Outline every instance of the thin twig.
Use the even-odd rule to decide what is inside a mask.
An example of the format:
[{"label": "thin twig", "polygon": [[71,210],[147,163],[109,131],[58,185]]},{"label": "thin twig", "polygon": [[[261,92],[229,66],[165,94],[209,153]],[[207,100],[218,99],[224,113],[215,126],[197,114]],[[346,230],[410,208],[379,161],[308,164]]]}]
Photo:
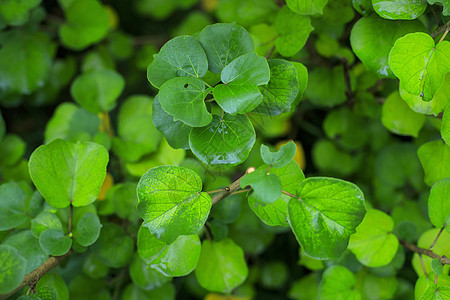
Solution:
[{"label": "thin twig", "polygon": [[447,22],[447,23],[439,27],[433,32],[431,33],[431,37],[434,39],[435,38],[446,31],[449,27],[450,29],[450,21]]},{"label": "thin twig", "polygon": [[444,257],[446,256],[441,256],[429,249],[422,248],[418,247],[415,245],[402,240],[398,241],[407,249],[416,253],[428,256],[432,258],[437,259],[444,265],[450,265],[450,258]]},{"label": "thin twig", "polygon": [[275,49],[275,45],[271,47],[271,48],[268,52],[265,57],[268,61],[269,60]]},{"label": "thin twig", "polygon": [[418,254],[422,269],[424,273],[424,274],[428,279],[429,277],[424,263],[422,254]]},{"label": "thin twig", "polygon": [[431,10],[437,24],[439,26],[441,25],[440,21],[433,7],[434,6],[430,6],[430,10]]},{"label": "thin twig", "polygon": [[443,231],[445,228],[445,224],[440,230],[437,235],[433,242],[430,246],[429,249],[432,250],[432,249],[436,243]]},{"label": "thin twig", "polygon": [[445,31],[444,32],[444,33],[440,39],[438,43],[442,42],[444,40],[450,29],[450,27],[447,27]]},{"label": "thin twig", "polygon": [[299,197],[295,195],[284,190],[282,190],[282,193],[287,195],[291,197],[298,198],[299,198]]},{"label": "thin twig", "polygon": [[218,193],[213,196],[212,197],[212,205],[214,205],[223,199],[231,194],[236,192],[237,190],[241,188],[240,183],[242,177],[249,173],[253,172],[256,168],[251,167],[246,170],[245,174],[232,183],[228,186],[221,192]]},{"label": "thin twig", "polygon": [[26,286],[30,286],[34,284],[49,271],[56,266],[61,262],[67,257],[68,257],[71,252],[72,251],[68,251],[67,253],[61,256],[55,256],[48,259],[41,265],[33,271],[26,275],[25,276],[21,284],[15,289],[11,292],[0,296],[0,300],[5,299],[21,290]]},{"label": "thin twig", "polygon": [[218,189],[210,191],[206,191],[207,194],[211,194],[223,191],[225,191],[225,188],[220,188],[222,189]]}]

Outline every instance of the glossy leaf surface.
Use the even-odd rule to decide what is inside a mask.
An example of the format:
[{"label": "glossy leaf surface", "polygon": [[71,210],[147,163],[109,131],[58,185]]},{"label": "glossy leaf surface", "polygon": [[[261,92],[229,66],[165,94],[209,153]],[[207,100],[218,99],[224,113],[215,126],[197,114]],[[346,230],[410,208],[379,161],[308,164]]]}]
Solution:
[{"label": "glossy leaf surface", "polygon": [[295,155],[297,149],[295,143],[291,141],[281,146],[279,150],[273,153],[266,145],[261,145],[260,152],[263,160],[265,164],[270,165],[274,168],[280,168],[288,164],[292,161]]},{"label": "glossy leaf surface", "polygon": [[351,300],[358,300],[362,299],[361,293],[355,289],[356,283],[356,279],[353,273],[343,266],[336,265],[329,268],[325,271],[322,277],[319,288],[319,299],[326,300],[333,300],[337,299],[342,300],[346,299]]},{"label": "glossy leaf surface", "polygon": [[203,226],[209,214],[211,206],[211,200],[209,195],[201,192],[202,188],[202,183],[200,177],[193,170],[172,166],[161,166],[149,170],[148,172],[141,177],[137,189],[139,201],[137,209],[139,214],[144,220],[143,226],[148,227],[153,234],[158,238],[169,244],[173,242],[181,235],[188,235],[197,233]]},{"label": "glossy leaf surface", "polygon": [[33,152],[29,160],[30,175],[35,185],[49,204],[60,208],[67,207],[71,202],[75,207],[87,205],[95,201],[100,191],[101,186],[106,175],[106,166],[108,162],[108,154],[104,147],[94,143],[87,142],[74,144],[63,140],[57,139],[46,145],[41,146]]},{"label": "glossy leaf surface", "polygon": [[440,228],[446,226],[447,230],[449,230],[450,216],[450,207],[448,198],[450,194],[450,178],[445,178],[435,182],[431,188],[429,197],[428,202],[428,212],[430,220],[435,227]]},{"label": "glossy leaf surface", "polygon": [[255,202],[263,205],[273,203],[280,197],[282,189],[281,180],[277,175],[268,173],[267,174],[265,170],[259,169],[251,173],[247,174],[241,179],[240,184],[242,188],[243,188],[249,185],[253,188],[253,193],[248,197]]},{"label": "glossy leaf surface", "polygon": [[358,187],[351,183],[337,179],[315,177],[317,178],[309,178],[301,182],[297,192],[298,198],[291,198],[288,207],[288,215],[290,225],[296,237],[303,249],[309,256],[320,259],[327,259],[339,257],[347,247],[350,235],[355,232],[356,227],[362,222],[365,213],[364,196]]},{"label": "glossy leaf surface", "polygon": [[415,19],[419,17],[426,10],[427,6],[427,0],[407,0],[403,1],[387,0],[372,0],[373,7],[376,13],[382,17],[387,19],[400,20],[398,19],[408,20]]}]

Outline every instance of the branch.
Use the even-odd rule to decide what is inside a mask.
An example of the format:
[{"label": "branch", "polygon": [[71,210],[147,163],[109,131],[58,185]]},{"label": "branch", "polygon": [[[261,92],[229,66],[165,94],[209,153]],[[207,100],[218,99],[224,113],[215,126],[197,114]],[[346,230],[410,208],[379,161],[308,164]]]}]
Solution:
[{"label": "branch", "polygon": [[0,296],[0,300],[3,300],[16,293],[26,286],[31,286],[36,284],[39,279],[65,259],[72,251],[68,251],[67,253],[61,256],[55,256],[48,259],[41,265],[33,271],[26,275],[23,280],[19,287],[9,293]]},{"label": "branch", "polygon": [[244,175],[243,175],[224,189],[224,190],[212,196],[212,205],[216,204],[217,203],[226,197],[240,189],[240,181],[242,177],[251,172],[255,171],[255,167],[251,167],[246,170],[246,171]]},{"label": "branch", "polygon": [[450,21],[447,22],[447,23],[442,26],[438,27],[435,31],[431,33],[431,36],[433,39],[442,34],[450,28]]},{"label": "branch", "polygon": [[450,265],[450,258],[444,257],[446,256],[441,256],[432,251],[433,250],[418,247],[415,245],[402,240],[398,241],[407,249],[416,253],[428,256],[432,258],[437,259],[444,265]]}]

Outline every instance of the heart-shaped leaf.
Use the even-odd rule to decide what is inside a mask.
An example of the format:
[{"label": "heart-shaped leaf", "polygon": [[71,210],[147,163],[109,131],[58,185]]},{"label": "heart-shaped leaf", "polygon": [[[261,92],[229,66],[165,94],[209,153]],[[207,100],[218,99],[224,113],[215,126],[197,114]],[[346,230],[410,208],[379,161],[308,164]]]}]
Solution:
[{"label": "heart-shaped leaf", "polygon": [[275,168],[279,168],[284,166],[288,164],[294,157],[297,149],[295,143],[291,141],[281,146],[279,150],[275,152],[270,151],[269,147],[262,144],[260,150],[261,156],[264,162],[268,165],[270,165]]},{"label": "heart-shaped leaf", "polygon": [[253,52],[254,50],[254,45],[253,40],[248,32],[241,26],[234,24],[219,23],[208,26],[202,30],[199,36],[199,40],[207,56],[208,60],[209,70],[214,73],[220,73],[227,65],[238,57],[246,53]]},{"label": "heart-shaped leaf", "polygon": [[31,156],[29,162],[30,175],[34,183],[47,202],[55,207],[62,208],[66,207],[71,203],[77,207],[87,205],[95,201],[99,193],[106,174],[106,166],[109,160],[108,153],[104,147],[95,143],[87,142],[74,144],[60,139],[57,139],[48,144],[41,146],[34,151]]},{"label": "heart-shaped leaf", "polygon": [[297,192],[298,198],[293,197],[289,202],[288,211],[289,223],[297,239],[305,253],[314,258],[321,259],[325,259],[338,258],[346,250],[350,236],[363,219],[365,212],[363,192],[355,185],[342,180],[331,178],[309,178],[301,182]]},{"label": "heart-shaped leaf", "polygon": [[189,235],[197,233],[203,226],[209,214],[211,206],[211,199],[208,194],[201,192],[202,188],[202,182],[197,173],[189,169],[172,166],[161,166],[151,169],[141,177],[137,189],[139,201],[137,208],[139,215],[144,219],[143,226],[148,227],[153,234],[158,238],[169,244],[173,242],[181,235]]},{"label": "heart-shaped leaf", "polygon": [[343,299],[354,300],[361,300],[362,298],[361,294],[359,290],[355,289],[356,285],[356,279],[354,274],[344,266],[337,265],[329,267],[323,274],[319,287],[319,295],[318,299],[327,300]]},{"label": "heart-shaped leaf", "polygon": [[425,183],[431,187],[435,182],[439,180],[450,176],[450,145],[445,144],[442,140],[438,140],[430,142],[424,144],[418,149],[417,154],[423,167],[425,174]]},{"label": "heart-shaped leaf", "polygon": [[392,232],[394,228],[394,222],[392,217],[381,211],[373,209],[369,209],[360,225],[356,229],[356,233],[350,236],[349,248],[356,256],[359,261],[364,265],[370,267],[379,267],[384,266],[390,263],[396,254],[399,243],[397,237]]},{"label": "heart-shaped leaf", "polygon": [[207,110],[204,100],[207,95],[205,88],[205,84],[199,79],[191,77],[176,77],[165,82],[160,88],[158,95],[159,102],[164,110],[173,117],[174,121],[181,121],[189,126],[196,127],[202,127],[208,125],[212,119],[212,115]]},{"label": "heart-shaped leaf", "polygon": [[96,242],[99,236],[102,225],[97,215],[91,212],[87,212],[80,218],[76,226],[76,230],[74,232],[74,238],[76,242],[82,246],[86,247],[91,245]]},{"label": "heart-shaped leaf", "polygon": [[286,3],[291,10],[296,13],[300,15],[314,15],[323,14],[323,9],[326,5],[328,1],[329,0],[287,0]]},{"label": "heart-shaped leaf", "polygon": [[197,128],[193,128],[190,134],[189,139],[190,147],[192,151],[199,159],[208,164],[223,165],[236,165],[241,163],[247,158],[249,153],[252,148],[255,141],[255,131],[249,119],[244,115],[233,115],[225,114],[223,118],[214,115],[211,123],[205,127]]},{"label": "heart-shaped leaf", "polygon": [[259,169],[251,173],[245,175],[240,181],[241,187],[245,187],[245,186],[249,185],[253,188],[253,193],[249,197],[255,202],[263,205],[272,203],[280,197],[282,189],[281,182],[280,178],[277,175],[273,174],[266,173],[266,170]]},{"label": "heart-shaped leaf", "polygon": [[222,71],[221,76],[222,84],[216,86],[213,91],[214,98],[221,108],[226,112],[230,114],[238,113],[243,114],[251,111],[257,107],[261,102],[263,98],[258,88],[258,85],[267,84],[270,78],[270,70],[266,59],[254,53],[248,53],[239,57],[226,66]]},{"label": "heart-shaped leaf", "polygon": [[417,32],[408,34],[398,39],[391,50],[389,56],[389,64],[394,74],[399,78],[404,89],[408,92],[414,95],[419,95],[425,101],[431,101],[435,93],[441,86],[444,80],[445,75],[450,69],[450,42],[446,41],[442,41],[436,45],[431,36],[425,33]]},{"label": "heart-shaped leaf", "polygon": [[152,85],[158,88],[166,81],[175,77],[186,76],[190,76],[196,78],[200,78],[204,76],[208,68],[208,61],[205,52],[202,47],[196,39],[190,36],[179,36],[169,41],[161,48],[159,53],[155,55],[152,63],[148,66],[147,73],[147,78]]}]

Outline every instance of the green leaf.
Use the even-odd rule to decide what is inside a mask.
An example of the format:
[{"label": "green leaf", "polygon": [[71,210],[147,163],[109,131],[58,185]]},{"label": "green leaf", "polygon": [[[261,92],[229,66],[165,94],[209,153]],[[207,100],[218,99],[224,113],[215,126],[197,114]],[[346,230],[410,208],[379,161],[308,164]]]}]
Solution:
[{"label": "green leaf", "polygon": [[208,194],[201,192],[202,188],[202,183],[200,177],[193,170],[172,166],[162,166],[151,169],[141,177],[137,188],[137,192],[139,201],[137,208],[139,214],[144,220],[143,225],[149,228],[152,233],[158,238],[169,244],[173,242],[181,235],[188,235],[197,233],[203,226],[209,214],[211,206],[211,199]]},{"label": "green leaf", "polygon": [[101,40],[107,35],[109,27],[109,23],[107,11],[99,1],[95,0],[77,0],[72,2],[64,9],[65,11],[66,23],[59,27],[59,35],[64,46],[76,50],[81,50]]},{"label": "green leaf", "polygon": [[189,141],[190,147],[195,156],[207,164],[220,165],[236,165],[241,163],[247,158],[249,153],[252,148],[255,141],[255,132],[253,126],[246,115],[233,115],[225,114],[223,118],[213,114],[213,120],[208,126],[200,128],[193,128],[189,136]]},{"label": "green leaf", "polygon": [[39,238],[40,234],[44,231],[48,229],[62,229],[62,224],[60,220],[54,213],[48,211],[44,211],[40,213],[31,221],[31,231],[34,237]]},{"label": "green leaf", "polygon": [[179,236],[173,243],[162,248],[158,256],[148,264],[149,266],[165,276],[171,277],[173,276],[178,277],[187,275],[195,269],[200,256],[201,248],[201,244],[198,235],[185,235],[183,236]]},{"label": "green leaf", "polygon": [[69,298],[69,294],[66,282],[64,280],[61,276],[55,273],[48,273],[42,277],[38,282],[36,286],[38,290],[44,287],[50,287],[55,289],[57,294],[57,299],[60,300],[68,300]]},{"label": "green leaf", "polygon": [[0,231],[12,229],[17,227],[23,224],[29,220],[26,210],[26,203],[29,197],[21,187],[15,182],[3,183],[5,184],[0,185]]},{"label": "green leaf", "polygon": [[39,88],[43,86],[50,72],[53,47],[45,36],[37,35],[30,35],[26,34],[21,31],[9,31],[0,34],[0,67],[0,91],[8,93],[30,94]]},{"label": "green leaf", "polygon": [[72,245],[72,239],[65,235],[62,229],[48,229],[40,234],[39,238],[39,242],[43,250],[48,254],[54,256],[60,256],[66,254],[70,249]]},{"label": "green leaf", "polygon": [[424,144],[418,149],[417,154],[418,155],[424,171],[425,173],[425,183],[430,186],[439,180],[450,176],[450,146],[446,144],[441,140],[438,140],[430,142]]},{"label": "green leaf", "polygon": [[0,165],[13,165],[17,164],[24,154],[26,145],[24,141],[17,135],[13,134],[9,134],[4,137],[4,139],[0,141]]},{"label": "green leaf", "polygon": [[295,155],[297,149],[295,143],[291,141],[281,146],[279,150],[273,153],[266,145],[261,145],[260,150],[261,156],[265,164],[270,165],[274,168],[280,168],[290,163],[293,159]]},{"label": "green leaf", "polygon": [[384,266],[390,263],[396,254],[399,243],[397,237],[392,232],[394,228],[394,221],[389,215],[379,210],[369,209],[360,225],[356,229],[356,233],[351,235],[348,249],[352,251],[363,265],[370,267],[379,267]]},{"label": "green leaf", "polygon": [[172,116],[174,121],[181,121],[186,124],[193,127],[202,127],[207,125],[211,122],[212,118],[211,114],[208,111],[204,101],[207,94],[205,90],[205,85],[202,80],[196,78],[184,76],[173,78],[165,82],[160,88],[158,95],[158,100],[163,109]]},{"label": "green leaf", "polygon": [[102,278],[106,276],[109,272],[109,267],[102,262],[102,261],[97,258],[93,252],[90,252],[86,257],[83,262],[83,267],[82,265],[83,273],[85,274],[89,277],[95,279]]},{"label": "green leaf", "polygon": [[275,29],[279,34],[275,41],[276,48],[282,56],[289,57],[293,56],[303,48],[310,34],[315,29],[311,25],[311,21],[310,17],[298,15],[286,6],[285,6],[280,10],[279,10],[275,19],[274,26]]},{"label": "green leaf", "polygon": [[291,62],[291,63],[295,68],[297,73],[297,77],[299,85],[299,91],[296,98],[292,103],[290,109],[290,111],[295,111],[296,108],[302,99],[303,94],[305,91],[307,87],[308,83],[308,71],[306,67],[302,64],[298,62]]},{"label": "green leaf", "polygon": [[48,143],[57,138],[64,139],[73,142],[80,140],[83,141],[87,141],[98,133],[101,120],[97,115],[87,111],[73,103],[67,102],[62,102],[56,109],[53,115],[47,123],[45,131],[45,142]]},{"label": "green leaf", "polygon": [[442,41],[436,45],[433,39],[428,34],[417,32],[408,34],[398,39],[395,43],[389,55],[389,64],[394,74],[399,78],[404,89],[408,92],[414,95],[419,95],[425,101],[431,101],[435,93],[441,86],[444,80],[444,76],[450,69],[450,42],[446,41]]},{"label": "green leaf", "polygon": [[115,209],[115,213],[121,218],[131,220],[129,221],[133,222],[137,221],[138,215],[136,210],[136,206],[138,202],[136,191],[137,183],[133,182],[127,182],[114,185],[112,189],[108,191],[107,196],[107,201],[111,201],[113,204]]},{"label": "green leaf", "polygon": [[442,119],[441,134],[442,138],[448,146],[449,144],[450,146],[450,105],[448,105],[444,112]]},{"label": "green leaf", "polygon": [[76,242],[82,246],[86,247],[91,245],[96,242],[99,236],[102,225],[97,215],[91,212],[87,212],[79,220],[77,224],[76,228],[74,232],[74,238]]},{"label": "green leaf", "polygon": [[450,178],[445,178],[437,181],[432,185],[428,201],[428,212],[431,223],[437,228],[441,228],[445,226],[449,229],[450,225],[450,205],[448,205],[448,197],[450,194]]},{"label": "green leaf", "polygon": [[130,265],[129,270],[130,276],[133,283],[142,289],[147,290],[152,290],[159,287],[168,282],[171,281],[171,277],[168,277],[163,275],[157,271],[151,268],[137,255],[135,255]]},{"label": "green leaf", "polygon": [[318,299],[325,300],[337,300],[335,299],[344,300],[361,300],[362,298],[361,294],[356,288],[356,279],[353,273],[343,266],[336,265],[326,269],[322,276],[322,279],[319,286],[319,292]]},{"label": "green leaf", "polygon": [[199,41],[207,55],[209,70],[214,73],[220,73],[227,65],[240,56],[244,54],[254,52],[254,43],[249,33],[242,27],[233,23],[231,24],[219,23],[217,24],[209,25],[202,30],[199,36]]},{"label": "green leaf", "polygon": [[286,0],[286,2],[289,8],[296,13],[302,15],[319,15],[323,14],[323,9],[326,5],[328,1],[329,0]]},{"label": "green leaf", "polygon": [[[288,219],[288,208],[289,196],[283,194],[274,202],[269,204],[263,205],[258,204],[253,197],[248,197],[248,202],[249,206],[258,217],[266,224],[272,226],[289,226]],[[272,168],[270,172],[276,175],[281,179],[282,189],[290,193],[295,194],[299,184],[305,178],[303,173],[299,166],[295,161],[291,161],[289,164],[281,168]],[[267,170],[268,165],[263,165],[257,169]]]},{"label": "green leaf", "polygon": [[155,55],[152,63],[148,66],[147,73],[147,77],[150,83],[158,89],[164,82],[175,77],[188,76],[199,78],[203,77],[205,75],[208,68],[208,62],[205,52],[199,43],[195,38],[188,36],[179,36],[169,41],[161,48],[159,53]]},{"label": "green leaf", "polygon": [[120,268],[129,264],[133,254],[134,244],[132,238],[125,234],[124,229],[118,225],[113,223],[104,223],[99,238],[92,248],[97,258],[101,260],[106,265],[113,268]]},{"label": "green leaf", "polygon": [[372,0],[373,7],[376,13],[382,17],[388,19],[396,20],[400,19],[405,20],[411,20],[417,18],[424,13],[427,7],[427,0],[405,0],[401,1],[389,0]]},{"label": "green leaf", "polygon": [[415,289],[415,299],[424,300],[441,300],[448,299],[441,296],[444,296],[440,294],[441,291],[450,290],[450,276],[443,274],[436,277],[434,276],[420,276],[416,282]]},{"label": "green leaf", "polygon": [[252,111],[262,102],[263,98],[258,88],[259,85],[268,84],[270,77],[270,70],[266,59],[254,53],[247,53],[235,59],[222,70],[221,75],[221,80],[223,83],[214,87],[213,94],[215,100],[222,109],[229,114],[233,114],[237,113],[242,114]]},{"label": "green leaf", "polygon": [[41,0],[20,1],[12,0],[3,0],[0,9],[0,19],[4,20],[6,24],[14,26],[19,26],[24,24],[29,20],[30,10],[36,7],[41,3]]},{"label": "green leaf", "polygon": [[2,140],[6,132],[6,129],[5,122],[2,115],[1,114],[1,110],[0,113],[0,140]]},{"label": "green leaf", "polygon": [[18,254],[19,254],[26,259],[26,264],[25,273],[27,274],[33,271],[45,262],[48,258],[48,256],[41,247],[38,239],[34,238],[30,230],[25,230],[23,231],[19,231],[14,234],[9,236],[3,241],[2,245],[7,245],[12,247],[16,249]]},{"label": "green leaf", "polygon": [[259,106],[253,111],[262,114],[272,116],[278,115],[284,112],[291,110],[292,105],[299,93],[299,82],[297,79],[297,71],[294,65],[286,60],[278,59],[273,59],[268,62],[270,70],[270,79],[268,84],[260,86],[260,91],[263,96],[263,100]]},{"label": "green leaf", "polygon": [[249,185],[253,188],[253,193],[249,197],[255,202],[263,205],[272,203],[280,197],[282,189],[280,178],[277,175],[268,173],[267,174],[265,170],[259,169],[255,171],[247,174],[241,179],[240,184],[243,188]]},{"label": "green leaf", "polygon": [[[388,63],[389,53],[396,40],[408,33],[420,31],[424,31],[425,29],[422,23],[418,21],[392,21],[381,19],[375,15],[371,15],[358,20],[352,29],[350,37],[351,46],[353,51],[364,64],[368,70],[376,73],[380,77],[394,77],[391,69]],[[383,35],[383,38],[375,38]]]},{"label": "green leaf", "polygon": [[10,292],[20,285],[25,275],[26,266],[27,262],[25,258],[20,255],[17,250],[10,246],[1,244],[0,247],[0,294],[5,294]]},{"label": "green leaf", "polygon": [[305,97],[314,104],[319,106],[332,107],[344,103],[346,100],[346,92],[344,74],[343,68],[340,65],[332,69],[321,67],[314,68],[310,73],[307,87],[305,91]]},{"label": "green leaf", "polygon": [[323,259],[337,258],[344,252],[347,247],[350,235],[355,232],[356,227],[360,224],[364,217],[365,212],[363,192],[354,184],[339,179],[320,177],[315,178],[309,178],[301,182],[297,192],[298,198],[291,198],[288,207],[288,215],[290,225],[296,237],[306,254],[314,258]]},{"label": "green leaf", "polygon": [[152,98],[145,96],[138,95],[129,97],[122,105],[118,117],[118,134],[121,138],[113,138],[113,151],[127,162],[135,162],[145,155],[157,151],[161,139],[161,135],[150,120],[153,114],[153,107]]},{"label": "green leaf", "polygon": [[174,118],[165,111],[162,107],[159,101],[158,97],[155,97],[153,104],[153,123],[157,129],[163,133],[167,141],[172,148],[179,149],[189,149],[189,134],[192,128],[184,123],[180,121],[174,121]]},{"label": "green leaf", "polygon": [[72,96],[75,100],[78,103],[85,109],[93,113],[108,112],[115,108],[117,100],[125,86],[124,78],[118,73],[112,70],[105,69],[103,70],[93,71],[79,75],[73,82],[70,91]]},{"label": "green leaf", "polygon": [[154,260],[160,255],[162,251],[166,249],[169,246],[165,242],[159,239],[154,235],[151,232],[148,228],[144,226],[140,226],[138,233],[137,242],[137,248],[139,256],[143,260],[148,264]]},{"label": "green leaf", "polygon": [[382,107],[382,115],[381,120],[384,126],[392,132],[399,135],[410,136],[417,137],[421,129],[424,124],[426,119],[425,115],[414,112],[410,108],[400,96],[398,92],[395,92],[388,96]]},{"label": "green leaf", "polygon": [[204,240],[202,244],[202,248],[199,261],[195,270],[195,274],[199,284],[207,290],[225,293],[229,293],[235,288],[244,282],[248,274],[248,269],[244,258],[244,254],[241,248],[234,243],[231,239],[224,239],[219,242]]},{"label": "green leaf", "polygon": [[136,285],[132,284],[128,284],[124,289],[121,300],[129,300],[150,299],[167,300],[171,300],[175,299],[176,291],[174,285],[171,283],[165,283],[159,287],[149,290],[144,290]]},{"label": "green leaf", "polygon": [[443,272],[443,266],[440,261],[439,259],[433,259],[431,262],[431,267],[433,271],[436,275],[441,275]]},{"label": "green leaf", "polygon": [[265,264],[264,265],[261,272],[261,282],[262,286],[268,289],[277,289],[282,287],[286,282],[289,276],[287,267],[285,263],[281,261],[273,261]]},{"label": "green leaf", "polygon": [[316,273],[310,273],[307,275],[303,276],[298,280],[292,283],[291,287],[288,293],[289,298],[292,299],[303,300],[318,299],[317,283],[319,282],[319,275]]},{"label": "green leaf", "polygon": [[106,174],[106,166],[108,162],[108,152],[101,146],[97,144],[88,142],[74,144],[63,140],[57,139],[46,145],[41,146],[34,151],[31,156],[29,162],[30,175],[34,183],[47,202],[53,206],[60,208],[66,207],[71,203],[76,207],[87,205],[95,201],[99,193]]},{"label": "green leaf", "polygon": [[38,297],[43,300],[57,300],[57,295],[56,290],[52,287],[42,287],[41,289],[37,290],[36,295]]}]

